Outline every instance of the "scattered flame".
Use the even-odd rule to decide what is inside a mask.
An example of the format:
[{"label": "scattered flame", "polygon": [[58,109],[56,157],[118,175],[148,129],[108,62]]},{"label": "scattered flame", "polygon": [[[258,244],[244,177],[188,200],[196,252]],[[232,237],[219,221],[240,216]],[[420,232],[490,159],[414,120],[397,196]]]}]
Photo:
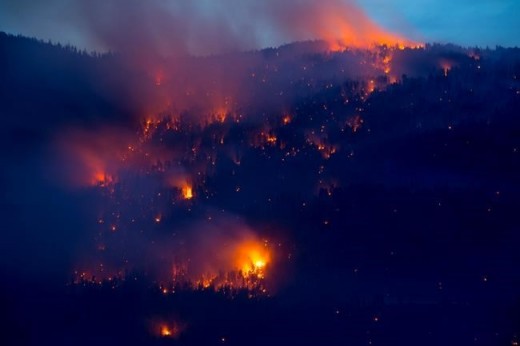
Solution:
[{"label": "scattered flame", "polygon": [[355,115],[355,116],[348,118],[346,124],[352,131],[354,133],[356,132],[361,128],[364,121],[362,117],[359,115]]},{"label": "scattered flame", "polygon": [[329,144],[325,138],[321,138],[317,135],[315,133],[311,132],[312,133],[308,134],[306,139],[307,143],[311,145],[316,147],[316,148],[321,154],[324,160],[325,159],[330,159],[330,157],[336,153],[338,149],[335,145]]},{"label": "scattered flame", "polygon": [[[334,125],[323,124],[318,128],[306,130],[305,137],[306,145],[299,147],[287,143],[286,131],[280,130],[280,126],[291,124],[295,117],[306,119],[298,113],[290,114],[292,109],[282,110],[280,118],[258,125],[245,134],[249,137],[236,146],[230,144],[234,140],[228,128],[245,119],[236,103],[224,102],[211,102],[218,107],[204,107],[196,125],[186,119],[180,109],[172,108],[176,116],[166,119],[163,113],[141,118],[139,128],[130,135],[113,140],[114,136],[104,136],[95,144],[88,135],[78,145],[79,149],[75,153],[82,163],[93,186],[110,186],[115,181],[122,184],[114,184],[115,189],[124,183],[126,169],[130,168],[143,175],[157,176],[170,188],[174,187],[173,195],[179,200],[193,200],[196,188],[197,198],[210,195],[205,186],[205,177],[210,175],[220,150],[224,150],[232,159],[235,165],[239,166],[247,145],[264,150],[267,155],[279,153],[284,155],[282,161],[310,149],[325,160],[343,149],[328,134],[329,128],[336,126],[356,132],[363,126],[362,115],[336,114]],[[272,254],[266,242],[262,242],[254,236],[247,236],[246,241],[242,238],[228,242],[221,259],[209,258],[209,269],[197,267],[188,273],[187,267],[190,261],[183,258],[186,267],[175,267],[172,273],[164,269],[167,286],[161,286],[160,291],[166,295],[175,292],[176,284],[188,282],[187,287],[207,289],[233,288],[265,293],[266,278],[273,265]],[[331,26],[338,24],[341,34],[333,29],[328,37],[340,37],[340,40],[330,39],[332,50],[343,50],[348,46],[363,47],[369,42],[380,44],[395,44],[390,47],[375,47],[367,56],[365,63],[388,75],[391,71],[393,54],[398,50],[407,47],[408,42],[378,29],[357,39],[355,30],[344,23],[344,19],[338,15],[332,18]],[[166,209],[150,206],[143,217],[157,229],[169,224],[169,214],[159,214]],[[117,232],[123,235],[129,227],[117,214],[111,213],[101,224],[104,232]],[[367,94],[383,88],[384,80],[371,76],[360,84],[365,102]],[[174,337],[180,332],[176,324],[161,323],[154,325],[155,333],[163,337]],[[320,194],[332,196],[338,183],[324,183],[320,181]],[[155,76],[155,85],[164,87],[173,84],[173,78],[167,79],[160,73]],[[194,205],[185,202],[175,206],[188,209]],[[211,251],[222,252],[212,243]],[[452,65],[443,66],[446,75]],[[139,222],[139,215],[132,215],[132,224],[136,218]],[[80,279],[87,282],[89,276],[82,275]],[[241,167],[233,167],[233,175]],[[111,249],[103,244],[100,250]],[[323,167],[319,172],[321,180],[323,172]],[[110,197],[117,199],[117,193]],[[241,192],[240,186],[234,191]],[[141,114],[154,114],[149,111]],[[201,94],[193,93],[194,97]]]},{"label": "scattered flame", "polygon": [[375,81],[373,80],[369,80],[367,88],[367,91],[369,94],[374,92],[375,90]]},{"label": "scattered flame", "polygon": [[273,135],[267,135],[266,138],[267,143],[274,144],[276,143],[277,139],[277,137]]},{"label": "scattered flame", "polygon": [[146,141],[146,140],[151,138],[154,132],[158,127],[160,124],[160,120],[155,120],[151,118],[147,118],[144,122],[143,126],[142,127],[142,137],[141,142]]}]

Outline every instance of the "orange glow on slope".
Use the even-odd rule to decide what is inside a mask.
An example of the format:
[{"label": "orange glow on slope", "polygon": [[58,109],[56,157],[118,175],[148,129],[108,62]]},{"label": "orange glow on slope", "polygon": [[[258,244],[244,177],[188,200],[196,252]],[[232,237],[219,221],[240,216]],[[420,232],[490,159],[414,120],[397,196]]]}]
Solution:
[{"label": "orange glow on slope", "polygon": [[422,46],[420,43],[414,42],[384,30],[366,16],[363,11],[357,8],[350,8],[349,14],[333,9],[331,9],[320,14],[327,16],[318,21],[323,25],[318,30],[320,37],[328,43],[329,51],[342,51],[349,47],[356,48],[369,48],[375,45],[381,45],[394,46],[403,49],[407,47],[414,48]]},{"label": "orange glow on slope", "polygon": [[164,77],[163,78],[163,74],[162,72],[158,72],[155,77],[155,85],[157,86],[161,86],[162,82]]},{"label": "orange glow on slope", "polygon": [[92,186],[99,186],[104,187],[111,184],[114,180],[112,176],[102,171],[98,171],[93,174],[93,177],[91,183]]},{"label": "orange glow on slope", "polygon": [[76,156],[80,161],[83,168],[83,173],[89,176],[81,179],[84,180],[84,183],[91,186],[105,186],[113,181],[113,177],[107,173],[107,165],[106,158],[101,157],[99,153],[92,149],[88,147],[83,147],[79,146],[75,148]]},{"label": "orange glow on slope", "polygon": [[224,123],[226,120],[227,116],[229,112],[228,112],[227,108],[221,107],[214,112],[214,120],[218,121],[216,122]]},{"label": "orange glow on slope", "polygon": [[64,181],[74,187],[83,187],[88,186],[103,187],[107,187],[118,181],[118,172],[121,167],[128,164],[128,160],[131,153],[126,149],[132,141],[127,133],[122,131],[111,131],[111,128],[100,129],[96,134],[75,129],[71,129],[60,135],[55,141],[55,150],[63,157],[66,164],[59,173]]},{"label": "orange glow on slope", "polygon": [[441,63],[441,67],[443,71],[445,77],[447,77],[450,70],[451,70],[452,66],[448,61],[442,61]]}]

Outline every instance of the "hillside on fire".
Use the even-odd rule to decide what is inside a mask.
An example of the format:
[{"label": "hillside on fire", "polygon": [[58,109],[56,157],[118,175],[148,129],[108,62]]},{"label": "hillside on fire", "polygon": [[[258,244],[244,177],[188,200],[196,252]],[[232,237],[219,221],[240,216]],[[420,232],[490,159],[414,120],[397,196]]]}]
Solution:
[{"label": "hillside on fire", "polygon": [[0,222],[0,345],[411,345],[517,345],[520,339],[520,220],[520,48],[482,48],[401,40],[375,31],[378,44],[364,45],[353,39],[344,43],[322,39],[294,42],[277,47],[210,54],[186,54],[177,50],[165,57],[136,51],[89,52],[69,46],[0,32]]}]

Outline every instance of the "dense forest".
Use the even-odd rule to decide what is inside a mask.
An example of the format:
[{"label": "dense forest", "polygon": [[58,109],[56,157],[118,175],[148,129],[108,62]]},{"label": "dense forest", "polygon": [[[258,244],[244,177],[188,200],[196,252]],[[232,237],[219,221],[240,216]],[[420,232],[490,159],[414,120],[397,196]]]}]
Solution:
[{"label": "dense forest", "polygon": [[[305,42],[257,51],[224,55],[159,59],[141,65],[117,53],[89,53],[70,47],[0,33],[0,159],[0,207],[4,230],[0,247],[1,344],[189,344],[422,345],[517,345],[520,337],[519,207],[520,203],[520,48],[470,48],[437,44],[408,48],[382,46],[329,52],[321,42]],[[218,249],[240,248],[243,242],[264,256],[238,268]],[[182,274],[170,272],[179,264]]]}]

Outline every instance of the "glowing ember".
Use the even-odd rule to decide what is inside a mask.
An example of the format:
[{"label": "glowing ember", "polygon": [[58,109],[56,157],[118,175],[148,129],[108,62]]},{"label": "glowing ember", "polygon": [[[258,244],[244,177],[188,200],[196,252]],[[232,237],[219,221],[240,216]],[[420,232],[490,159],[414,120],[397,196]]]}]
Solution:
[{"label": "glowing ember", "polygon": [[154,322],[152,325],[151,330],[153,334],[159,337],[164,338],[175,338],[179,337],[179,336],[182,331],[183,327],[176,322]]},{"label": "glowing ember", "polygon": [[364,121],[360,115],[355,115],[355,116],[348,118],[346,123],[349,128],[351,128],[352,132],[354,133],[358,131],[361,127]]},{"label": "glowing ember", "polygon": [[161,326],[161,330],[160,332],[162,337],[168,337],[172,336],[173,331],[168,327],[168,326],[165,325]]}]

